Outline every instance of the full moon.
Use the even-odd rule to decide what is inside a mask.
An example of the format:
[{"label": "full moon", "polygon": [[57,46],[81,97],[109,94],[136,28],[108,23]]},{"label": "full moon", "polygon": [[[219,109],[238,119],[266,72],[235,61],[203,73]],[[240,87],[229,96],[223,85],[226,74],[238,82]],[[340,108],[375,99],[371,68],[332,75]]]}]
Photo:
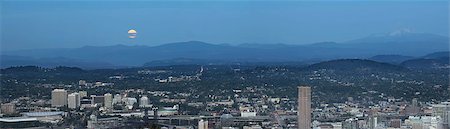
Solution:
[{"label": "full moon", "polygon": [[129,36],[127,36],[131,39],[132,39],[136,38],[137,32],[136,30],[132,29],[128,30],[128,32]]}]

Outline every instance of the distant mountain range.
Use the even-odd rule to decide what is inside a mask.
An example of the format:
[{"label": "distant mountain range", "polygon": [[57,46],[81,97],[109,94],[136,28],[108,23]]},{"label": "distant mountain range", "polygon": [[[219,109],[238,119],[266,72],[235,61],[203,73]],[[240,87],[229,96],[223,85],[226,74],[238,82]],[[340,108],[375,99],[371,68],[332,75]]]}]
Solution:
[{"label": "distant mountain range", "polygon": [[359,58],[364,59],[379,55],[397,55],[397,57],[385,56],[387,57],[372,57],[373,60],[384,62],[384,58],[393,58],[386,62],[397,64],[407,60],[427,54],[440,51],[448,51],[449,45],[449,38],[444,36],[420,33],[402,33],[393,35],[375,35],[363,38],[340,43],[330,42],[323,42],[305,45],[269,44],[263,44],[219,45],[197,41],[170,43],[163,45],[151,47],[147,46],[127,46],[123,45],[107,46],[87,46],[79,48],[61,49],[41,49],[10,51],[2,51],[0,60],[2,68],[12,66],[22,65],[57,66],[61,65],[88,68],[111,68],[125,66],[140,66],[169,65],[174,63],[189,64],[233,63],[284,62],[304,62],[308,63],[334,59],[347,58]]},{"label": "distant mountain range", "polygon": [[301,66],[308,65],[306,64],[313,62],[317,62],[312,60],[300,62],[301,61],[285,61],[273,62],[269,61],[265,62],[243,61],[234,61],[222,60],[206,59],[202,59],[182,58],[175,58],[177,59],[157,60],[145,63],[143,66],[146,67],[162,66],[179,65],[247,65],[251,66],[258,65],[263,65],[267,66],[276,65],[290,65]]}]

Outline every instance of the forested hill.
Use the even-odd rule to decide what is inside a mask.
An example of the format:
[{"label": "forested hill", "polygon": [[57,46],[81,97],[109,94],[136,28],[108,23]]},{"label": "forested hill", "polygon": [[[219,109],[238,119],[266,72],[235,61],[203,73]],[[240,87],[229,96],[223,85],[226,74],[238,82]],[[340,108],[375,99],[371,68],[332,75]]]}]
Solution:
[{"label": "forested hill", "polygon": [[378,62],[370,60],[358,59],[340,59],[338,60],[334,60],[317,63],[309,66],[306,68],[313,70],[323,69],[344,70],[351,71],[355,70],[360,71],[362,70],[367,71],[373,70],[371,71],[403,71],[407,70],[406,68],[396,65],[385,63]]}]

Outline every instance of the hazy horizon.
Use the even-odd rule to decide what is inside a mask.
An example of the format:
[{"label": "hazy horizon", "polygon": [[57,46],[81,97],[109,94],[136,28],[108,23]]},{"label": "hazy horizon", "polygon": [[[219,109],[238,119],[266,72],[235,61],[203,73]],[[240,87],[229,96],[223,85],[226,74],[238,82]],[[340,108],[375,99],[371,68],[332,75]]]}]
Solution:
[{"label": "hazy horizon", "polygon": [[[282,2],[266,1],[234,1],[230,2],[214,1],[177,2],[173,1],[135,1],[131,2],[119,1],[114,2],[86,1],[67,2],[59,1],[40,1],[36,2],[24,1],[2,1],[1,10],[1,41],[2,51],[44,48],[75,48],[85,46],[108,46],[120,44],[127,45],[133,45],[155,46],[167,43],[190,41],[199,41],[217,44],[229,44],[233,45],[247,43],[274,44],[278,43],[289,44],[309,44],[317,42],[342,42],[381,33],[387,33],[398,30],[408,29],[414,32],[429,33],[448,36],[448,1],[366,1],[362,2],[350,1],[286,1]],[[138,33],[136,39],[129,39],[127,33],[128,29],[136,29]]]},{"label": "hazy horizon", "polygon": [[[220,43],[208,42],[197,40],[181,41],[169,42],[165,43],[147,44],[141,44],[137,43],[135,44],[119,43],[115,44],[95,45],[87,45],[72,47],[58,47],[38,48],[26,48],[22,49],[4,50],[0,50],[0,52],[5,52],[18,51],[26,50],[45,49],[73,49],[85,47],[98,47],[119,46],[137,47],[141,46],[148,47],[153,47],[175,43],[197,42],[200,42],[214,45],[233,46],[238,46],[247,44],[262,45],[289,45],[296,46],[309,45],[313,45],[319,43],[328,43],[346,44],[350,41],[354,40],[356,39],[350,39],[350,40],[346,40],[342,42],[331,41],[327,40],[314,42],[308,43],[302,43],[298,44],[294,43]],[[372,36],[380,35],[384,35],[389,36],[390,33],[377,33],[379,34],[375,34],[369,35],[365,37],[361,37],[359,38],[364,38]],[[417,33],[413,32],[411,33],[420,34],[431,34],[445,37],[450,38],[449,36],[437,34],[429,33]]]}]

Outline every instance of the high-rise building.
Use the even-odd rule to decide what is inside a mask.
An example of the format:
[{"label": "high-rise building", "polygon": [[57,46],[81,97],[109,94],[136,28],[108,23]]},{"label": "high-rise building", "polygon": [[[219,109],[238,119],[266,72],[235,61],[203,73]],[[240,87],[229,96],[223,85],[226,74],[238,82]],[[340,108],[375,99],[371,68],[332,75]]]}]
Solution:
[{"label": "high-rise building", "polygon": [[81,101],[79,93],[72,93],[68,95],[68,108],[75,109],[79,107],[80,105],[80,101]]},{"label": "high-rise building", "polygon": [[4,114],[14,114],[16,111],[15,107],[16,109],[16,107],[14,103],[4,103],[6,104],[1,104],[1,112]]},{"label": "high-rise building", "polygon": [[369,125],[369,129],[375,129],[376,128],[378,124],[377,119],[378,118],[372,115],[370,116],[369,117],[368,121]]},{"label": "high-rise building", "polygon": [[52,107],[62,107],[67,105],[67,91],[63,89],[55,89],[52,91],[52,95],[51,102]]},{"label": "high-rise building", "polygon": [[140,99],[140,105],[138,106],[143,107],[148,107],[149,105],[149,100],[147,96],[142,96]]},{"label": "high-rise building", "polygon": [[370,109],[368,113],[368,125],[369,129],[373,129],[377,128],[378,122],[377,116],[378,112],[377,109],[371,108]]},{"label": "high-rise building", "polygon": [[405,118],[404,126],[408,126],[412,128],[410,129],[447,129],[446,127],[442,126],[442,119],[438,116],[409,116],[406,120]]},{"label": "high-rise building", "polygon": [[443,102],[439,104],[432,105],[432,115],[434,116],[438,116],[443,119],[442,120],[444,128],[450,128],[450,118],[449,120],[450,113],[449,115],[450,111],[450,102]]},{"label": "high-rise building", "polygon": [[112,94],[108,93],[107,93],[105,94],[104,95],[104,104],[105,102],[104,106],[108,109],[112,109],[113,108],[112,103],[113,105],[113,98]]},{"label": "high-rise building", "polygon": [[300,86],[299,88],[298,86],[298,129],[311,129],[311,87],[304,86]]},{"label": "high-rise building", "polygon": [[208,121],[204,121],[203,119],[199,121],[198,124],[198,129],[208,129]]}]

